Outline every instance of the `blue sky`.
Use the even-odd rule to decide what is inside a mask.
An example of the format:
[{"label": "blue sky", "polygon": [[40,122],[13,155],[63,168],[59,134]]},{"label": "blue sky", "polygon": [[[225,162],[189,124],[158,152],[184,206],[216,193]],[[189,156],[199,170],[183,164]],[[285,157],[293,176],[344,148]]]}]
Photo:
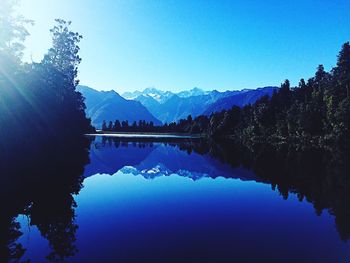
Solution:
[{"label": "blue sky", "polygon": [[119,92],[155,87],[164,90],[177,91],[198,87],[208,90],[215,89],[219,90],[253,88],[269,85],[278,85],[288,77],[295,86],[301,77],[307,78],[313,75],[318,64],[324,64],[327,70],[335,65],[337,53],[343,43],[350,40],[350,0],[268,0],[260,1],[244,0],[230,1],[208,0],[197,1],[189,0],[22,0],[19,11],[28,18],[35,20],[36,24],[29,29],[32,35],[27,41],[26,59],[39,60],[50,46],[50,38],[49,29],[56,17],[73,21],[73,29],[79,31],[84,37],[81,46],[82,63],[80,67],[79,77],[82,84],[101,90],[114,89]]}]

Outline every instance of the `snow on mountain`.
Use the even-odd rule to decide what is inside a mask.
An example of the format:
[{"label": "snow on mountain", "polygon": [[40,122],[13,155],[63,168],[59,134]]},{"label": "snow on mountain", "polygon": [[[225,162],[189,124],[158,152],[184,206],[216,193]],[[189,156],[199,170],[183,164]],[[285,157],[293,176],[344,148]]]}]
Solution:
[{"label": "snow on mountain", "polygon": [[153,88],[147,88],[142,91],[126,92],[123,93],[122,96],[127,99],[134,100],[140,96],[152,98],[153,99],[160,103],[163,103],[168,99],[174,95],[174,93],[167,91],[162,91],[152,87]]},{"label": "snow on mountain", "polygon": [[114,91],[98,91],[88,87],[84,86],[78,86],[77,90],[80,91],[85,99],[86,109],[86,114],[91,120],[93,125],[97,128],[101,128],[103,121],[110,121],[121,120],[119,121],[127,120],[130,122],[142,120],[151,121],[156,125],[160,125],[161,123],[157,118],[153,116],[150,112],[143,104],[138,101],[134,100],[128,100],[124,98]]},{"label": "snow on mountain", "polygon": [[205,91],[197,87],[194,88],[190,90],[187,90],[179,92],[176,94],[177,96],[185,98],[193,96],[199,96],[204,95],[210,93],[207,91]]},{"label": "snow on mountain", "polygon": [[[253,89],[248,89],[229,91],[220,92],[216,90],[206,91],[196,87],[190,90],[187,90],[176,93],[168,91],[164,91],[151,87],[152,88],[147,88],[142,91],[126,92],[121,95],[126,99],[126,101],[130,101],[138,102],[144,106],[149,112],[152,115],[163,123],[175,122],[190,115],[194,117],[198,116],[202,114],[209,115],[214,112],[220,111],[224,109],[229,109],[234,105],[241,107],[255,102],[256,100],[265,95],[270,95],[278,88],[274,87],[268,87]],[[130,115],[130,119],[134,119],[134,117]],[[142,114],[148,119],[147,115]]]}]

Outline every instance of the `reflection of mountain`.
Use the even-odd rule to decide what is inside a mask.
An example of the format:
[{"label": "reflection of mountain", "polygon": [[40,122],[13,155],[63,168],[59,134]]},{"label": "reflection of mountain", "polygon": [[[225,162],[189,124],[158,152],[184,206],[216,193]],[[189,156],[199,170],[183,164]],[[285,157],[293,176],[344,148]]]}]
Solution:
[{"label": "reflection of mountain", "polygon": [[144,143],[139,143],[121,142],[116,140],[112,141],[111,140],[104,142],[102,137],[96,137],[95,141],[91,143],[90,154],[90,164],[86,165],[84,173],[84,178],[96,174],[113,174],[125,166],[131,165],[135,165],[139,163],[147,157],[148,154],[154,150],[152,144],[147,144],[146,148]]},{"label": "reflection of mountain", "polygon": [[91,163],[87,165],[84,174],[86,177],[94,174],[101,173],[113,174],[119,171],[136,175],[141,175],[148,179],[154,178],[160,176],[168,176],[172,174],[176,174],[196,180],[205,177],[218,178],[216,177],[234,178],[238,178],[242,180],[258,180],[253,172],[242,168],[233,168],[228,164],[224,164],[219,161],[212,158],[208,154],[202,155],[196,152],[186,151],[180,147],[180,143],[167,144],[161,143],[148,144],[140,142],[128,143],[123,143],[117,140],[110,141],[103,143],[101,138],[97,138],[91,147],[90,159]]},{"label": "reflection of mountain", "polygon": [[[94,261],[86,251],[92,251],[100,260],[102,247],[111,253],[109,259],[117,257],[122,250],[127,260],[137,250],[141,258],[145,249],[151,258],[160,251],[171,259],[178,244],[184,244],[190,257],[194,253],[190,245],[221,252],[232,251],[232,246],[242,242],[240,232],[227,232],[225,226],[236,226],[254,234],[243,245],[243,249],[261,248],[261,242],[250,243],[256,233],[273,241],[280,242],[282,233],[291,245],[305,239],[301,232],[295,232],[291,225],[301,230],[308,228],[310,223],[305,215],[306,206],[312,205],[319,216],[326,209],[333,217],[341,239],[345,241],[350,238],[350,180],[349,176],[350,164],[348,153],[334,149],[330,152],[324,152],[317,149],[304,150],[281,147],[278,151],[267,145],[256,147],[253,152],[248,149],[242,149],[231,141],[213,142],[193,140],[174,140],[166,142],[146,140],[130,141],[98,137],[92,142],[90,155],[91,163],[85,166],[85,177],[97,173],[119,174],[108,179],[126,180],[132,186],[142,183],[145,195],[138,192],[141,188],[133,187],[131,194],[126,191],[127,198],[116,198],[112,195],[103,197],[105,184],[90,184],[90,190],[78,196],[83,181],[82,174],[84,166],[88,161],[88,141],[83,138],[65,138],[66,143],[52,142],[39,152],[38,147],[12,149],[14,158],[0,159],[0,170],[2,186],[0,208],[1,213],[0,228],[0,262],[19,262],[30,258],[34,262],[44,262],[43,257],[52,261],[67,261],[80,262]],[[254,195],[255,191],[245,191],[243,198],[230,199],[225,194],[247,184],[237,184],[237,188],[216,188],[215,192],[205,191],[217,186],[233,185],[231,180],[204,180],[195,183],[173,176],[153,181],[140,180],[140,175],[147,179],[175,174],[195,180],[205,177],[226,177],[267,182],[285,199],[292,198],[292,204],[296,204],[294,199],[305,200],[311,204],[300,203],[301,208],[288,214],[278,209],[276,199],[268,201],[269,207],[250,205],[255,202],[255,196],[264,198],[269,196]],[[191,188],[177,189],[168,196],[163,194],[178,179],[189,184]],[[320,232],[316,231],[314,236],[306,236],[309,244],[320,241],[314,248],[324,246],[323,240],[318,240]],[[96,209],[96,196],[103,202],[110,198],[103,210]],[[323,229],[324,219],[331,220],[328,215],[315,221]],[[280,216],[291,216],[285,224],[279,226]],[[238,205],[244,209],[242,214],[237,214],[237,209],[227,209]],[[203,199],[203,203],[191,202],[190,195],[196,196],[194,200]],[[88,242],[88,250],[81,249],[82,240]],[[118,191],[113,184],[107,184],[112,193]],[[188,219],[175,227],[179,217]],[[213,193],[223,193],[222,198],[215,199]],[[225,234],[239,238],[227,241]],[[45,244],[39,241],[38,234],[47,240]],[[179,241],[177,233],[184,233],[184,239]],[[309,262],[336,262],[331,260],[315,260]],[[85,213],[91,201],[92,212]],[[101,241],[97,244],[94,237],[102,238],[105,242]],[[183,228],[184,223],[190,222],[188,230]],[[138,176],[121,176],[120,172]],[[307,246],[302,246],[308,255],[310,250]],[[19,213],[24,215],[22,222],[18,219]],[[170,242],[164,242],[164,236],[171,238]],[[121,239],[110,238],[117,233]],[[272,228],[264,227],[273,221]],[[203,241],[214,241],[214,243],[197,243]],[[37,232],[33,239],[27,237]],[[257,173],[258,180],[250,169]],[[271,212],[264,216],[267,208]],[[213,211],[212,218],[207,211]],[[152,245],[144,247],[145,242]],[[336,248],[338,243],[330,244]],[[221,244],[229,246],[222,249]],[[286,212],[292,207],[287,205]],[[82,257],[89,260],[78,260]],[[112,260],[101,260],[108,263]],[[307,225],[299,225],[303,221]]]},{"label": "reflection of mountain", "polygon": [[151,179],[162,176],[167,176],[173,173],[169,170],[162,164],[159,164],[152,167],[146,169],[140,170],[138,168],[131,166],[126,166],[119,170],[121,172],[124,174],[132,174],[136,176],[137,175],[141,175],[145,178],[147,179]]},{"label": "reflection of mountain", "polygon": [[186,151],[182,150],[178,147],[173,147],[162,144],[158,147],[144,160],[138,165],[135,167],[140,171],[144,171],[148,169],[151,169],[157,166],[164,167],[173,173],[174,173],[195,179],[199,179],[201,177],[208,177],[214,178],[218,177],[233,178],[239,178],[243,180],[255,180],[256,178],[253,173],[246,170],[243,177],[240,171],[244,169],[233,169],[230,165],[221,163],[213,159],[208,155],[202,155],[195,152],[189,153]]}]

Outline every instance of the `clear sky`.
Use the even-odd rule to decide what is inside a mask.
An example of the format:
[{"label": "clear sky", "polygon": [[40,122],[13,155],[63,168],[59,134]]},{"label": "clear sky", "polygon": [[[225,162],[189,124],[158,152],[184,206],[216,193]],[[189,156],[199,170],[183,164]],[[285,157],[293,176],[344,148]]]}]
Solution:
[{"label": "clear sky", "polygon": [[32,57],[34,61],[40,60],[50,45],[49,28],[53,25],[55,17],[73,21],[73,29],[80,32],[84,37],[81,46],[82,62],[79,75],[82,84],[101,90],[114,89],[119,92],[141,90],[147,87],[154,87],[164,90],[176,91],[198,87],[208,90],[215,89],[220,90],[250,88],[269,85],[278,85],[288,77],[295,86],[300,78],[307,78],[313,75],[318,64],[324,64],[327,70],[335,65],[337,53],[344,42],[350,40],[350,0],[233,0],[229,1],[211,0],[33,0],[22,0],[19,11],[28,18],[35,20],[36,25],[30,28],[32,35],[27,41],[26,59]]}]

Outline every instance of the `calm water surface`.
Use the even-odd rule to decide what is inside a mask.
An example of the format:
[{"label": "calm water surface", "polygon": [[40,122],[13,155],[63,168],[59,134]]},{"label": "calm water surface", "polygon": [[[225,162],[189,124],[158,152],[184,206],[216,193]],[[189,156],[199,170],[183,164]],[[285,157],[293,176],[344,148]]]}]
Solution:
[{"label": "calm water surface", "polygon": [[22,234],[17,241],[25,250],[21,260],[29,259],[33,262],[45,262],[49,260],[63,260],[67,262],[258,262],[318,262],[341,263],[350,262],[350,243],[342,240],[335,224],[335,217],[325,210],[318,216],[312,204],[304,199],[300,201],[297,194],[289,193],[288,198],[282,196],[280,192],[258,176],[251,170],[240,165],[234,166],[204,154],[187,149],[180,143],[114,141],[98,137],[92,142],[89,157],[91,162],[84,167],[82,189],[73,195],[70,212],[46,225],[34,222],[35,218],[21,214],[16,219]]}]

